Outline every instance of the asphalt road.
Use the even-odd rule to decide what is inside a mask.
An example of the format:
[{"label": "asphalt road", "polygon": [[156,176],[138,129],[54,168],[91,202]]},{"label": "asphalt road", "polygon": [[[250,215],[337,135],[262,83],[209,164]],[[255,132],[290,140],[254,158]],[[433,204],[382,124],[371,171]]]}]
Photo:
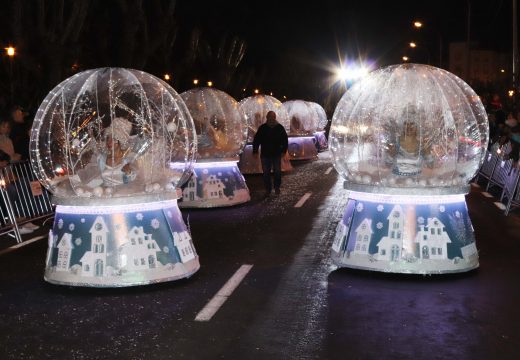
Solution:
[{"label": "asphalt road", "polygon": [[[507,217],[476,189],[467,197],[480,255],[480,268],[476,271],[458,275],[416,276],[378,273],[335,268],[330,261],[330,248],[336,226],[344,210],[346,195],[336,171],[325,174],[331,165],[327,154],[322,154],[319,161],[296,164],[293,172],[284,175],[281,195],[264,199],[261,176],[246,176],[252,197],[252,202],[231,208],[195,210],[183,210],[183,215],[191,230],[195,246],[200,256],[201,268],[192,278],[175,282],[123,289],[93,289],[51,285],[42,280],[47,241],[41,240],[0,256],[0,359],[359,359],[517,359],[520,350],[520,211]],[[197,314],[243,264],[253,265],[251,270],[210,321],[204,322],[194,321]],[[312,194],[300,209],[293,207],[306,192]],[[2,238],[4,248],[10,240]]]}]

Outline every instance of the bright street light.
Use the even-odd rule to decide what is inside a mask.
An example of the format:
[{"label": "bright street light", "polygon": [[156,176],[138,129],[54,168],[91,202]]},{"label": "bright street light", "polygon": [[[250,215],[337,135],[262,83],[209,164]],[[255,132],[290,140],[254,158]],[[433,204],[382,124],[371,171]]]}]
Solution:
[{"label": "bright street light", "polygon": [[346,67],[341,67],[336,69],[336,78],[341,81],[351,81],[356,80],[363,77],[367,75],[369,71],[367,67],[360,65],[362,66],[356,65],[349,65]]},{"label": "bright street light", "polygon": [[198,85],[199,81],[198,79],[194,79],[193,82],[194,85]]},{"label": "bright street light", "polygon": [[409,45],[411,48],[414,48],[418,45],[414,42],[410,42]]},{"label": "bright street light", "polygon": [[171,79],[170,75],[169,74],[165,74],[164,77],[165,80],[168,81]]},{"label": "bright street light", "polygon": [[412,24],[414,24],[414,27],[419,28],[421,28],[423,24],[421,23],[423,22],[417,21],[416,21]]},{"label": "bright street light", "polygon": [[254,92],[255,94],[259,94],[259,90],[257,89],[255,89]]},{"label": "bright street light", "polygon": [[407,61],[409,60],[409,57],[405,56],[404,57],[403,55],[402,60],[406,62]]},{"label": "bright street light", "polygon": [[213,82],[212,81],[208,81],[207,83],[208,87],[212,87],[213,86]]},{"label": "bright street light", "polygon": [[15,48],[11,46],[10,46],[6,48],[5,47],[6,52],[9,57],[13,57],[15,54]]}]

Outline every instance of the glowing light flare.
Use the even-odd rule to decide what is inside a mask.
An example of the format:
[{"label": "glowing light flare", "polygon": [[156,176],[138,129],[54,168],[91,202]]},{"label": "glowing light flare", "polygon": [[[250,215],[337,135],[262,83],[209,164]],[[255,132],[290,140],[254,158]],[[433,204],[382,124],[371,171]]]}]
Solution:
[{"label": "glowing light flare", "polygon": [[6,53],[9,57],[13,57],[15,55],[16,51],[14,47],[10,46],[5,48],[6,52]]},{"label": "glowing light flare", "polygon": [[254,92],[255,94],[259,94],[259,89],[255,89]]},{"label": "glowing light flare", "polygon": [[169,74],[165,74],[164,77],[165,80],[168,81],[171,79],[170,75]]},{"label": "glowing light flare", "polygon": [[193,82],[194,85],[198,85],[199,84],[199,80],[198,79],[194,79]]},{"label": "glowing light flare", "polygon": [[409,58],[408,56],[404,56],[403,55],[402,60],[406,62],[407,60],[408,62]]},{"label": "glowing light flare", "polygon": [[349,66],[336,69],[336,76],[338,80],[345,81],[351,81],[359,79],[365,77],[369,73],[369,69],[362,65],[349,65]]},{"label": "glowing light flare", "polygon": [[207,84],[208,87],[212,87],[213,86],[213,82],[212,81],[208,81]]},{"label": "glowing light flare", "polygon": [[413,48],[417,47],[417,44],[414,42],[410,42],[409,45],[412,49]]},{"label": "glowing light flare", "polygon": [[501,73],[505,73],[505,69],[501,69],[500,71]]},{"label": "glowing light flare", "polygon": [[513,97],[515,92],[513,91],[515,90],[509,90],[508,92],[508,96],[511,97]]},{"label": "glowing light flare", "polygon": [[415,26],[413,27],[420,28],[423,26],[422,22],[418,21],[414,21],[413,25]]}]

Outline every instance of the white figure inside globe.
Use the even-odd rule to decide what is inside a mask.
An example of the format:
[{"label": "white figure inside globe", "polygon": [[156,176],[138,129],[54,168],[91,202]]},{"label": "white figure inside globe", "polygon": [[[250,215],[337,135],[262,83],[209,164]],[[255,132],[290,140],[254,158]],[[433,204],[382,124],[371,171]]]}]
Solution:
[{"label": "white figure inside globe", "polygon": [[102,68],[79,73],[61,83],[48,94],[37,112],[31,134],[30,152],[32,165],[40,181],[58,197],[108,197],[129,196],[150,193],[174,192],[176,187],[186,181],[190,171],[196,150],[193,121],[182,99],[168,84],[153,76],[141,71],[119,68]]},{"label": "white figure inside globe", "polygon": [[479,167],[488,142],[487,115],[479,98],[468,85],[451,73],[428,65],[404,64],[391,66],[375,71],[353,85],[341,99],[334,114],[330,134],[332,151],[336,168],[352,184],[394,187],[446,187],[467,184]]}]

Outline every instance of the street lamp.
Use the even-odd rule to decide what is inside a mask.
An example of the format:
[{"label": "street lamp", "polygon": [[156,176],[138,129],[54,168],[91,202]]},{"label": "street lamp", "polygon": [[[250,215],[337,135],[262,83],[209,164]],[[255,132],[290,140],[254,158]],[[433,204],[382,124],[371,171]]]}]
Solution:
[{"label": "street lamp", "polygon": [[421,23],[423,22],[417,21],[416,21],[413,23],[414,27],[419,28],[421,28],[423,24]]},{"label": "street lamp", "polygon": [[212,81],[208,81],[207,84],[208,87],[212,87],[213,86],[213,82]]},{"label": "street lamp", "polygon": [[[438,29],[436,29],[434,30],[438,37],[439,41],[439,67],[442,67],[442,59],[443,47],[442,36]],[[417,20],[413,22],[413,24],[414,28],[419,29],[420,29],[423,27],[423,23],[420,21]],[[430,29],[432,28],[430,27],[429,27]]]},{"label": "street lamp", "polygon": [[9,46],[5,48],[7,56],[9,57],[9,67],[10,87],[10,97],[11,103],[13,103],[14,97],[14,89],[13,68],[13,60],[16,53],[16,49],[12,46]]},{"label": "street lamp", "polygon": [[254,92],[255,94],[259,94],[259,89],[255,89]]},{"label": "street lamp", "polygon": [[194,79],[193,82],[194,85],[198,85],[199,81],[198,79]]},{"label": "street lamp", "polygon": [[170,75],[169,74],[165,74],[164,77],[165,80],[168,81],[171,79]]},{"label": "street lamp", "polygon": [[403,56],[402,59],[405,63],[406,62],[409,60],[409,57],[407,56]]},{"label": "street lamp", "polygon": [[414,48],[418,45],[414,42],[410,42],[409,45],[411,48]]}]

